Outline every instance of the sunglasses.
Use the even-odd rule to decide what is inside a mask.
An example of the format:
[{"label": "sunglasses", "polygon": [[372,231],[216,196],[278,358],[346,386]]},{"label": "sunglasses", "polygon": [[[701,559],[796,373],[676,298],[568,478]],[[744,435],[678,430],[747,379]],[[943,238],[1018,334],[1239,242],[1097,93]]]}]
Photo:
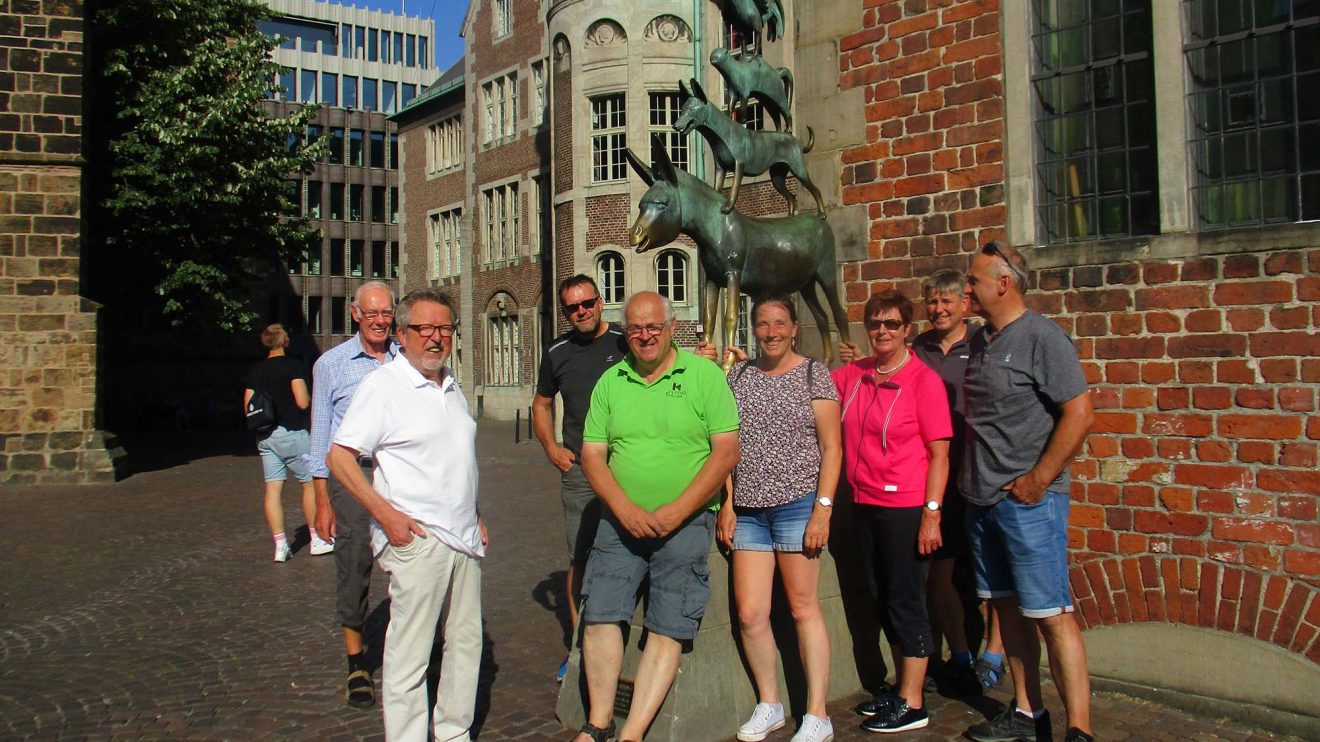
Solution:
[{"label": "sunglasses", "polygon": [[882,327],[891,331],[897,331],[907,324],[899,319],[873,320],[866,321],[866,326],[868,330],[877,330]]},{"label": "sunglasses", "polygon": [[561,304],[562,311],[566,314],[573,314],[581,310],[589,310],[595,307],[600,300],[599,296],[572,304],[567,303]]}]

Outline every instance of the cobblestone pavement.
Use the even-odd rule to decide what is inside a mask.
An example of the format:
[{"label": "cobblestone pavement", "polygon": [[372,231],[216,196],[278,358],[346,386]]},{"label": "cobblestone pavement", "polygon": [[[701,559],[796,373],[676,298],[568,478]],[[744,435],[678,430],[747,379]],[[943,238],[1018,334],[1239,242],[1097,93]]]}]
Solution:
[{"label": "cobblestone pavement", "polygon": [[[289,563],[273,564],[260,506],[261,469],[250,442],[199,435],[146,443],[145,470],[115,485],[0,489],[8,521],[0,570],[0,739],[351,739],[383,737],[379,710],[351,710],[342,703],[343,657],[332,608],[333,560],[307,555],[305,530]],[[557,690],[552,674],[565,652],[562,525],[555,475],[535,443],[514,446],[512,424],[483,422],[478,435],[482,470],[481,501],[493,537],[483,579],[487,643],[477,729],[479,740],[567,740],[553,713]],[[1233,723],[1210,721],[1121,695],[1098,693],[1094,702],[1099,736],[1105,740],[1254,740],[1275,738]],[[963,701],[932,698],[932,727],[903,739],[953,739],[982,716]],[[840,740],[861,739],[848,699],[830,706]],[[386,616],[384,576],[378,573],[372,587],[373,618],[368,634],[380,638]],[[286,523],[291,534],[302,522],[296,487],[285,491]],[[790,729],[769,738],[787,741]]]}]

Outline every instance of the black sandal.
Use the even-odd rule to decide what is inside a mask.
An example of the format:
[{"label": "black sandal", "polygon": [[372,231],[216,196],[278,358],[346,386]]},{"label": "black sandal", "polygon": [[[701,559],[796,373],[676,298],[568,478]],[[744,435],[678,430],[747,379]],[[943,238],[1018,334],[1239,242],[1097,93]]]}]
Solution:
[{"label": "black sandal", "polygon": [[601,729],[593,725],[588,721],[580,728],[579,733],[588,735],[593,742],[614,742],[615,738],[615,725],[612,720],[607,729]]},{"label": "black sandal", "polygon": [[348,675],[346,683],[346,701],[348,705],[357,708],[368,708],[374,705],[375,701],[374,687],[370,675],[364,670],[357,670]]}]

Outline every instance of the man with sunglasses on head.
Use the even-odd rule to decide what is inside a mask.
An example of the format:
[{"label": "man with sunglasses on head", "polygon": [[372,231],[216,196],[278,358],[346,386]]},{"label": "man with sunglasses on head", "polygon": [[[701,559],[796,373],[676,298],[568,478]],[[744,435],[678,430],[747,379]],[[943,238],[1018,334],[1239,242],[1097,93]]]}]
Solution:
[{"label": "man with sunglasses on head", "polygon": [[[583,424],[587,415],[592,389],[605,370],[622,359],[628,350],[621,328],[603,321],[603,300],[593,279],[583,273],[562,280],[557,293],[561,312],[571,326],[570,331],[554,340],[542,357],[532,408],[533,429],[549,460],[561,473],[561,497],[564,511],[569,559],[566,590],[572,627],[576,627],[581,593],[581,583],[588,553],[594,540],[600,515],[600,503],[582,471],[580,463]],[[563,403],[562,444],[557,441],[553,428],[553,402],[556,394],[561,395]],[[561,682],[568,667],[566,658],[555,674]]]},{"label": "man with sunglasses on head", "polygon": [[971,337],[964,386],[967,439],[960,489],[967,503],[966,524],[980,598],[989,599],[996,610],[1014,686],[1015,703],[997,717],[971,727],[966,734],[978,742],[1049,739],[1050,722],[1041,698],[1038,630],[1045,640],[1055,683],[1059,688],[1067,716],[1065,742],[1090,742],[1089,681],[1085,648],[1069,588],[1067,527],[1070,499],[1068,465],[1083,444],[1095,417],[1086,382],[1073,341],[1057,324],[1028,308],[1025,296],[1031,281],[1024,257],[1015,249],[990,242],[971,257],[965,288],[971,309],[987,321],[983,331]]},{"label": "man with sunglasses on head", "polygon": [[[337,478],[332,481],[326,462],[330,444],[345,415],[361,380],[397,355],[397,344],[389,337],[394,320],[394,294],[388,285],[380,281],[368,281],[357,288],[350,310],[359,330],[352,338],[321,355],[313,367],[312,424],[308,464],[316,494],[316,528],[321,537],[334,544],[336,568],[336,608],[347,656],[346,703],[362,709],[375,704],[374,687],[366,661],[363,632],[368,615],[368,591],[373,564],[368,513],[344,488]],[[357,461],[363,475],[370,477],[373,466],[369,457]]]},{"label": "man with sunglasses on head", "polygon": [[[372,551],[390,577],[391,614],[385,642],[382,675],[385,733],[388,740],[434,740],[444,742],[470,739],[482,652],[481,573],[488,537],[477,508],[476,424],[452,373],[447,368],[457,330],[454,305],[447,295],[431,289],[418,289],[403,297],[396,310],[401,355],[362,381],[334,437],[327,464],[349,493],[370,514]],[[443,646],[435,704],[429,709],[427,673],[432,647]],[[357,465],[363,456],[371,456],[378,466],[372,483]]]}]

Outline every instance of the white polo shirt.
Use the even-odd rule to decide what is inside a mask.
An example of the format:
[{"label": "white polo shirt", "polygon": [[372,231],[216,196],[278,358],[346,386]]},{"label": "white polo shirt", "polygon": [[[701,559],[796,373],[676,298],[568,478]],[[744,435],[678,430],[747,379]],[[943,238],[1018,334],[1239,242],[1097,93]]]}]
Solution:
[{"label": "white polo shirt", "polygon": [[[369,375],[359,384],[350,406],[334,436],[334,442],[375,458],[374,489],[391,505],[424,525],[432,536],[454,550],[476,557],[484,556],[477,519],[476,501],[478,474],[475,452],[476,424],[452,375],[447,373],[441,385],[431,381],[414,368],[402,354]],[[380,554],[388,544],[387,536],[373,518],[372,543],[374,553]]]}]

